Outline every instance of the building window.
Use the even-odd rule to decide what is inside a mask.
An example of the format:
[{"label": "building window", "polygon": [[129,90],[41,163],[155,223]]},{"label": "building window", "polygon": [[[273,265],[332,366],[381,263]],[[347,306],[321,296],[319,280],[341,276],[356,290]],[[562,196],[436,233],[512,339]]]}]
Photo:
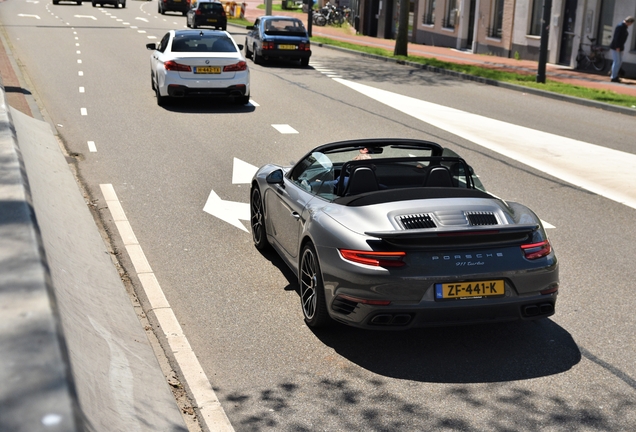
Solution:
[{"label": "building window", "polygon": [[457,19],[458,11],[458,0],[448,0],[446,6],[446,13],[442,24],[444,28],[455,28]]},{"label": "building window", "polygon": [[504,0],[494,0],[492,4],[493,5],[491,19],[491,25],[488,29],[488,36],[494,38],[501,38],[502,34],[503,14]]},{"label": "building window", "polygon": [[613,36],[614,28],[618,23],[613,22],[614,16],[614,10],[615,0],[606,0],[601,3],[601,7],[599,15],[599,24],[598,28],[597,41],[600,45],[609,46]]},{"label": "building window", "polygon": [[435,21],[435,0],[426,0],[423,17],[422,18],[422,24],[429,25],[433,25]]},{"label": "building window", "polygon": [[541,30],[543,10],[542,9],[543,4],[543,0],[533,0],[532,8],[532,12],[529,30],[528,33],[530,35],[537,36],[541,36]]}]

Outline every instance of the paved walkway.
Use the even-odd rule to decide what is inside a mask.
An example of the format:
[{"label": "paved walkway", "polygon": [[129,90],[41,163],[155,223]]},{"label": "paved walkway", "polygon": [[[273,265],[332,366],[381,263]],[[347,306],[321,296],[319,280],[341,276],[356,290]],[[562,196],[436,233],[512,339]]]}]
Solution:
[{"label": "paved walkway", "polygon": [[[409,55],[426,57],[454,63],[467,64],[533,75],[537,75],[538,62],[478,54],[442,47],[431,46],[409,43],[408,48]],[[560,65],[546,64],[546,71],[547,79],[590,88],[605,90],[636,97],[636,80],[623,79],[621,83],[612,83],[606,74],[598,74],[591,71],[581,72]],[[312,25],[312,36],[322,36],[350,43],[386,49],[393,52],[395,45],[395,41],[367,36],[356,35],[354,28],[346,29],[329,26],[323,27]],[[264,14],[264,9],[258,9],[258,5],[264,2],[257,0],[246,0],[245,18],[251,21]],[[298,17],[306,23],[307,15],[285,11],[276,13]]]}]

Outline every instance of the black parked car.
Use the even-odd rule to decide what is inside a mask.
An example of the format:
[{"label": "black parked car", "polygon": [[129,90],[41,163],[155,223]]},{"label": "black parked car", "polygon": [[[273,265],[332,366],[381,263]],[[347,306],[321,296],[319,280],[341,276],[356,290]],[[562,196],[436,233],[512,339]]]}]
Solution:
[{"label": "black parked car", "polygon": [[226,30],[227,24],[227,18],[225,10],[222,4],[218,1],[198,0],[187,13],[187,27],[195,28],[203,26],[209,26],[214,27],[217,29]]},{"label": "black parked car", "polygon": [[180,12],[184,15],[186,15],[191,6],[190,0],[158,0],[158,12],[161,14],[165,14],[165,12]]},{"label": "black parked car", "polygon": [[248,31],[245,42],[245,57],[253,59],[254,63],[259,64],[266,60],[273,58],[281,58],[299,61],[303,67],[308,65],[311,54],[309,37],[303,23],[299,19],[285,16],[265,16],[257,19],[254,25],[246,27]]}]

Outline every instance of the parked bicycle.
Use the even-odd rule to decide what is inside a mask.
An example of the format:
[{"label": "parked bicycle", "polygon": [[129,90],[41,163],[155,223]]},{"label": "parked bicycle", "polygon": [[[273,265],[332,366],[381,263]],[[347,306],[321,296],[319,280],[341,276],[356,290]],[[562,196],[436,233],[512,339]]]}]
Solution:
[{"label": "parked bicycle", "polygon": [[[599,45],[595,45],[594,43],[597,39],[587,36],[587,39],[591,42],[587,44],[580,43],[578,54],[576,60],[576,68],[582,70],[589,68],[590,64],[596,71],[601,71],[606,67],[605,48]],[[583,46],[589,46],[589,50],[587,53],[583,48]]]}]

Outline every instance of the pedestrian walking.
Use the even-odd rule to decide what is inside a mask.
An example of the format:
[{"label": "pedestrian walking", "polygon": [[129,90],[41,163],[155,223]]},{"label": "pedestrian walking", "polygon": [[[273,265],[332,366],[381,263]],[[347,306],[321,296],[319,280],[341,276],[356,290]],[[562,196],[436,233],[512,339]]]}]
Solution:
[{"label": "pedestrian walking", "polygon": [[628,29],[634,21],[633,16],[628,16],[623,21],[623,22],[616,26],[610,46],[613,62],[611,72],[611,82],[620,82],[619,73],[622,62],[622,57],[628,35]]}]

